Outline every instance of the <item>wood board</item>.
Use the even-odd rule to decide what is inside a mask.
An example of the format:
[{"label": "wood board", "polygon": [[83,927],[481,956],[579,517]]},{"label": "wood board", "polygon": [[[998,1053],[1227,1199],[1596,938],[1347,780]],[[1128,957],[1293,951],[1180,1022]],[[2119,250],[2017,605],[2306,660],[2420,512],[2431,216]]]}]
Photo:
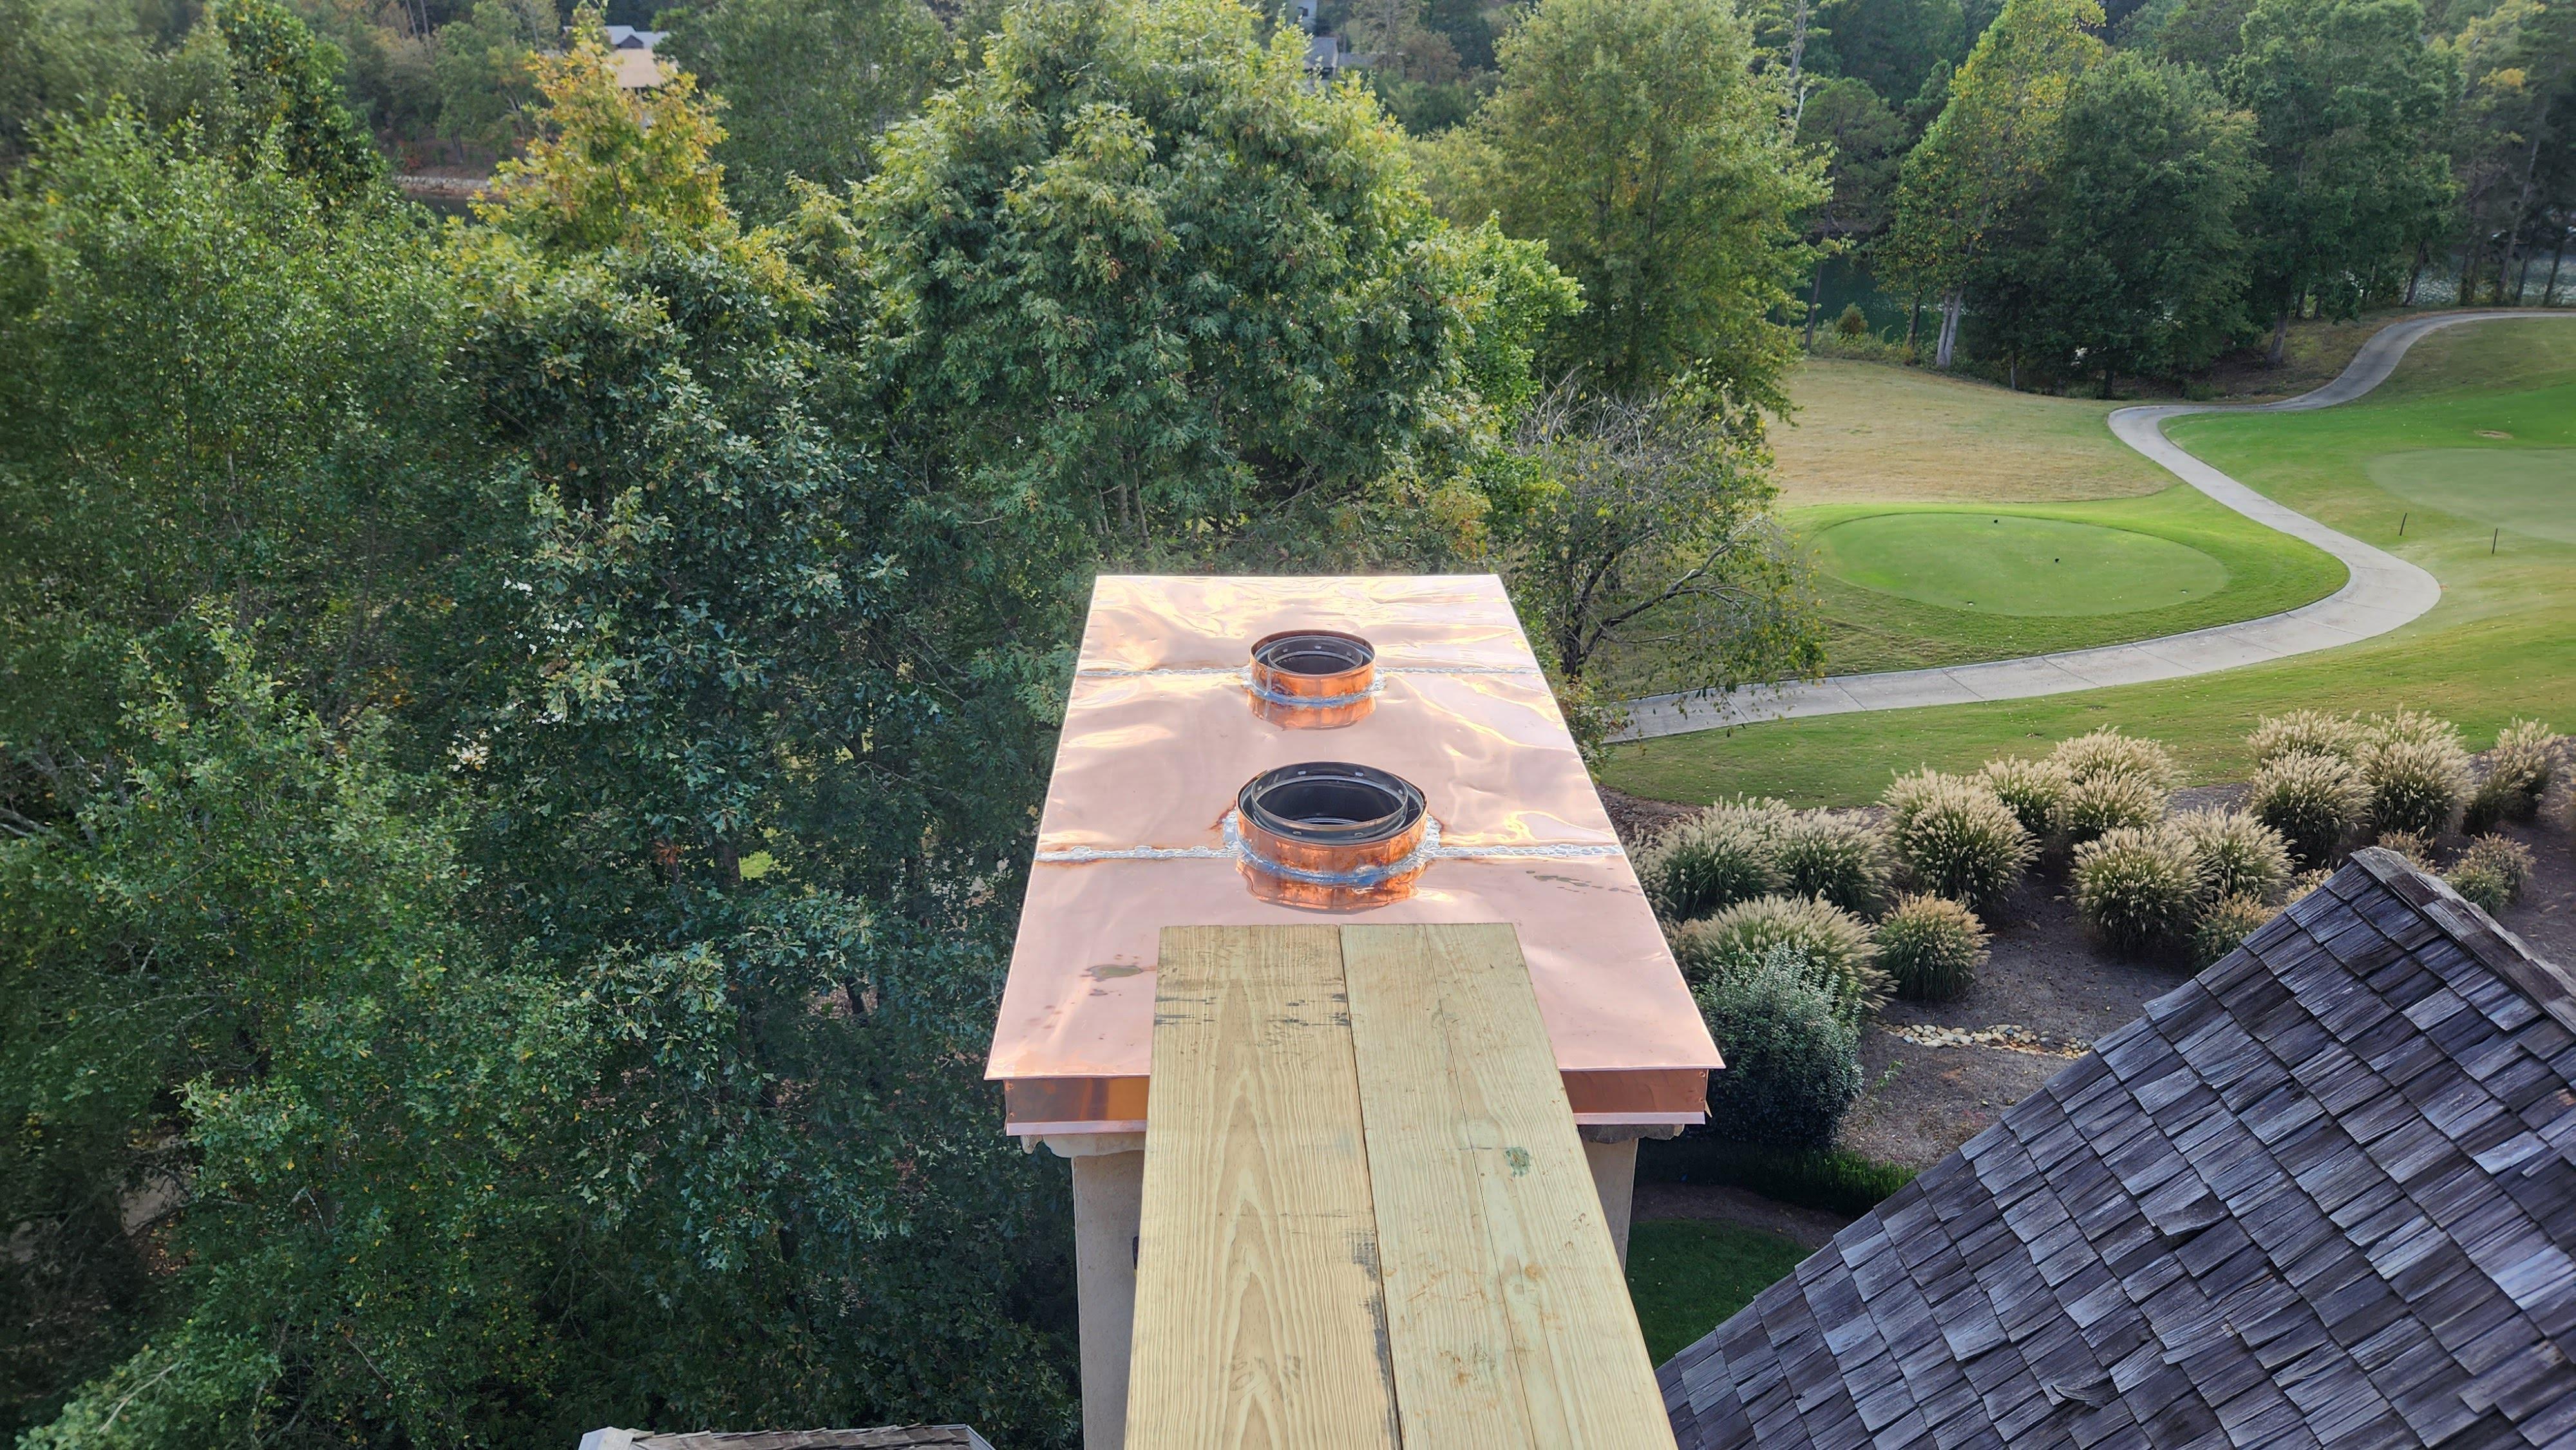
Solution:
[{"label": "wood board", "polygon": [[1669,1447],[1674,1443],[1513,928],[1494,926],[1172,928],[1162,938],[1127,1437],[1129,1447],[1399,1447]]},{"label": "wood board", "polygon": [[1126,1443],[1133,1450],[1271,1450],[1399,1445],[1377,1270],[1378,1255],[1338,934],[1332,926],[1169,929],[1161,937]]}]

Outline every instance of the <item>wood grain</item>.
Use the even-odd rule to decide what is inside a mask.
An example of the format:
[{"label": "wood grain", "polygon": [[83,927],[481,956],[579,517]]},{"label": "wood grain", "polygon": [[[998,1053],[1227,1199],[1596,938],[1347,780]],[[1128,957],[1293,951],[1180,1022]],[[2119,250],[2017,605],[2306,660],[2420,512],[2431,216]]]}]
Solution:
[{"label": "wood grain", "polygon": [[1371,1195],[1337,928],[1166,928],[1161,938],[1126,1444],[1132,1450],[1362,1450],[1399,1444]]},{"label": "wood grain", "polygon": [[1673,1447],[1674,1441],[1514,931],[1506,925],[1344,927],[1342,950],[1404,1450],[1488,1450],[1492,1447]]}]

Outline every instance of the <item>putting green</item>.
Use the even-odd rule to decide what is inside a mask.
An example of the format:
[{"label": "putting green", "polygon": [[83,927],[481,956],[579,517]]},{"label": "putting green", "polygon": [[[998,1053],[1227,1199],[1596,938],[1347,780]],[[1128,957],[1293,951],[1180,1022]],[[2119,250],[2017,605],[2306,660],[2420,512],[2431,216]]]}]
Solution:
[{"label": "putting green", "polygon": [[2576,543],[2576,448],[2467,448],[2411,450],[2369,458],[2364,467],[2373,482],[2409,501],[2503,529],[2566,543]]},{"label": "putting green", "polygon": [[2067,520],[1985,512],[1909,511],[1870,515],[1834,525],[1813,537],[1818,561],[1825,573],[1857,587],[1947,608],[2021,617],[2062,617],[2119,614],[2166,607],[2205,598],[2227,587],[2230,572],[2218,560],[2195,548],[2145,533]]}]

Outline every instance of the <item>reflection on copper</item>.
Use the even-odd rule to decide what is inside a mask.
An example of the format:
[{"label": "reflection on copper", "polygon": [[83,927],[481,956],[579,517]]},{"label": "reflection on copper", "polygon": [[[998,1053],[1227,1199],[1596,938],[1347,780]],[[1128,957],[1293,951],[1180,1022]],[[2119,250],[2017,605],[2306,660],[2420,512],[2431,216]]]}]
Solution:
[{"label": "reflection on copper", "polygon": [[1253,643],[1246,675],[1246,690],[1256,717],[1291,729],[1329,729],[1347,726],[1367,717],[1375,708],[1375,650],[1363,637],[1343,631],[1309,629],[1274,632]]},{"label": "reflection on copper", "polygon": [[[1388,924],[1512,923],[1579,1122],[1659,1124],[1700,1121],[1706,1072],[1720,1062],[1498,580],[1491,577],[1175,578],[1106,575],[1096,583],[986,1075],[1003,1083],[1010,1131],[1053,1134],[1137,1131],[1149,1076],[1160,929],[1175,925],[1255,925],[1299,921],[1315,910],[1356,911]],[[1425,800],[1411,845],[1396,836],[1374,843],[1376,861],[1409,863],[1401,890],[1355,895],[1248,870],[1247,854],[1288,863],[1292,842],[1264,841],[1239,804],[1247,780],[1328,754],[1411,782]],[[1320,741],[1245,708],[1254,647],[1282,634],[1347,636],[1369,645],[1368,710]]]}]

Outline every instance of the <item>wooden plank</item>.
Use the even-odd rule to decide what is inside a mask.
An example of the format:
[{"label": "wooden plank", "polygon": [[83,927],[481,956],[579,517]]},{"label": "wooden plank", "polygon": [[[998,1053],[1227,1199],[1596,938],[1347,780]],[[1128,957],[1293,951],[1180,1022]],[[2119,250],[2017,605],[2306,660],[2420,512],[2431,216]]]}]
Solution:
[{"label": "wooden plank", "polygon": [[1167,928],[1161,935],[1126,1443],[1130,1450],[1362,1449],[1398,1445],[1377,1246],[1338,934],[1332,927]]},{"label": "wooden plank", "polygon": [[1343,927],[1341,939],[1405,1450],[1488,1450],[1496,1446],[1667,1448],[1675,1444],[1514,931],[1509,925]]}]

